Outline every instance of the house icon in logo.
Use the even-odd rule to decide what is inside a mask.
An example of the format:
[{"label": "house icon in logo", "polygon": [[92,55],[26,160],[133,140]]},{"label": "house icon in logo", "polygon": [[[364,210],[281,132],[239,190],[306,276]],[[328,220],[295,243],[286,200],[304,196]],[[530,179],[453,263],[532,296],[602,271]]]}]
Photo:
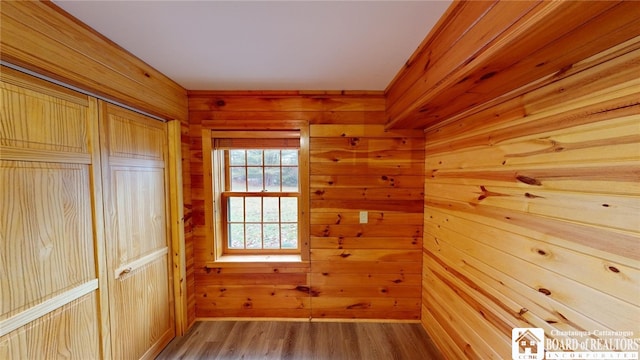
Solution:
[{"label": "house icon in logo", "polygon": [[516,328],[512,330],[512,358],[515,360],[542,360],[544,357],[544,331],[540,328]]},{"label": "house icon in logo", "polygon": [[517,344],[518,342],[519,353],[537,353],[538,346],[541,340],[536,337],[528,328],[516,339]]}]

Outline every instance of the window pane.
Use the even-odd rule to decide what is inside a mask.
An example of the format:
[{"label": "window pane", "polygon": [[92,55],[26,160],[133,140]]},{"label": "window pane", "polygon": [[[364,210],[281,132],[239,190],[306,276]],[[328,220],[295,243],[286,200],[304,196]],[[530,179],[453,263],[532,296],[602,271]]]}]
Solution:
[{"label": "window pane", "polygon": [[245,150],[230,150],[229,153],[230,161],[230,165],[234,166],[241,165],[245,165]]},{"label": "window pane", "polygon": [[244,222],[244,199],[240,197],[229,197],[228,200],[228,221],[233,222]]},{"label": "window pane", "polygon": [[262,165],[263,163],[263,151],[261,150],[247,150],[247,165]]},{"label": "window pane", "polygon": [[258,249],[262,248],[262,224],[246,224],[246,245],[247,249]]},{"label": "window pane", "polygon": [[264,159],[265,165],[272,165],[279,166],[280,164],[280,150],[265,150],[264,153]]},{"label": "window pane", "polygon": [[280,247],[280,243],[279,224],[263,224],[264,244],[264,248],[273,249],[277,249]]},{"label": "window pane", "polygon": [[244,224],[230,224],[228,231],[229,232],[228,237],[229,237],[228,242],[228,247],[231,249],[244,249]]},{"label": "window pane", "polygon": [[279,222],[279,198],[273,197],[264,197],[263,200],[263,222]]},{"label": "window pane", "polygon": [[297,203],[298,199],[293,197],[282,197],[281,200],[281,222],[297,222],[298,208]]},{"label": "window pane", "polygon": [[260,197],[246,197],[245,200],[245,221],[248,222],[258,222],[258,223],[262,221],[262,214],[261,212],[262,206]]},{"label": "window pane", "polygon": [[298,167],[282,167],[282,184],[283,188],[282,191],[287,191],[298,192]]},{"label": "window pane", "polygon": [[282,248],[286,248],[289,249],[298,247],[298,241],[297,224],[281,224],[282,244]]},{"label": "window pane", "polygon": [[281,156],[282,160],[282,165],[297,165],[298,163],[298,150],[282,150]]},{"label": "window pane", "polygon": [[280,191],[280,167],[264,167],[265,175],[265,188],[267,191],[278,192]]},{"label": "window pane", "polygon": [[247,191],[246,186],[246,167],[231,167],[231,191],[243,191],[241,192]]},{"label": "window pane", "polygon": [[233,250],[249,250],[249,253],[258,253],[262,250],[299,249],[299,228],[298,223],[299,201],[297,197],[281,196],[278,192],[300,192],[300,186],[298,149],[272,149],[240,149],[227,150],[226,178],[229,182],[225,191],[240,192],[265,192],[256,196],[245,197],[239,194],[227,198],[227,220],[227,248]]},{"label": "window pane", "polygon": [[247,167],[248,177],[248,191],[253,192],[258,192],[263,190],[263,176],[262,169],[264,168],[258,167]]}]

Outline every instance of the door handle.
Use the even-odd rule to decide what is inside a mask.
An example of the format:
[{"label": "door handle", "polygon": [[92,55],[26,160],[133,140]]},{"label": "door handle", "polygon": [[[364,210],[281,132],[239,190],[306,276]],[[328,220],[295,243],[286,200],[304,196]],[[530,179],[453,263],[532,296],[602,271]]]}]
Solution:
[{"label": "door handle", "polygon": [[128,268],[123,269],[118,276],[118,278],[119,278],[131,272],[132,270],[132,268],[130,267],[126,267]]}]

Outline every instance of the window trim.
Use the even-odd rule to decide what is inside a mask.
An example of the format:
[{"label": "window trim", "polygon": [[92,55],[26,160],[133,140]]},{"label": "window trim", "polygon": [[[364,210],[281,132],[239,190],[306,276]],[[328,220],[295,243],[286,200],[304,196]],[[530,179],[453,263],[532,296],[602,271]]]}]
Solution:
[{"label": "window trim", "polygon": [[[204,204],[205,230],[207,257],[206,261],[210,263],[229,262],[229,257],[234,262],[239,261],[254,262],[261,258],[260,262],[280,261],[284,258],[288,258],[292,261],[308,261],[310,257],[309,250],[309,231],[310,226],[309,211],[310,207],[309,192],[309,126],[307,121],[285,121],[280,124],[269,123],[263,128],[249,130],[223,126],[216,129],[202,129]],[[226,174],[224,167],[214,166],[224,160],[224,151],[214,151],[215,139],[223,138],[232,139],[270,138],[299,139],[299,168],[299,187],[300,194],[298,208],[299,253],[288,253],[278,250],[277,253],[264,252],[248,254],[225,253],[224,246],[226,239],[224,235],[222,198],[221,194],[225,191],[224,182]]]}]

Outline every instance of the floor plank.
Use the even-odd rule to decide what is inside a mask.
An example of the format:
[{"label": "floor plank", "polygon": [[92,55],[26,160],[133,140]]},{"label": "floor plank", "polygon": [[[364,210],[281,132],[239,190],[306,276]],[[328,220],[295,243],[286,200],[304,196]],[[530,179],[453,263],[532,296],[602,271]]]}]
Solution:
[{"label": "floor plank", "polygon": [[156,359],[162,360],[167,359],[290,359],[294,360],[389,359],[444,359],[419,323],[325,322],[248,321],[203,321],[195,324],[185,336],[174,339]]}]

